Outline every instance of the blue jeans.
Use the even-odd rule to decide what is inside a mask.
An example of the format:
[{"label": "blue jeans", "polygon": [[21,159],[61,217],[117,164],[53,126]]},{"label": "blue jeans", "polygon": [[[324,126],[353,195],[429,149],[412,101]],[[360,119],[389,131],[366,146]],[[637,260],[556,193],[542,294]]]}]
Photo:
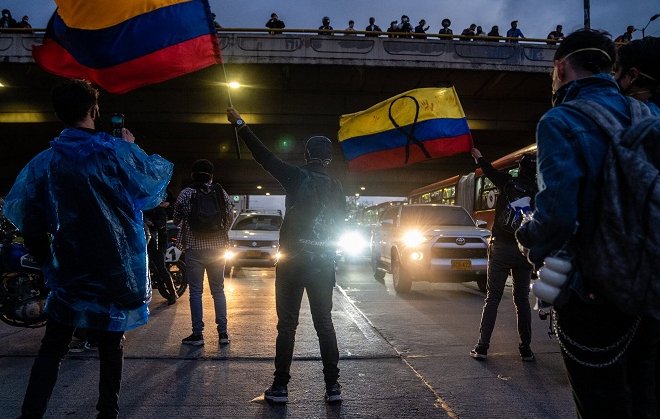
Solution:
[{"label": "blue jeans", "polygon": [[194,334],[202,333],[204,329],[202,300],[204,276],[205,270],[208,277],[209,284],[214,302],[215,316],[215,321],[219,333],[227,333],[227,311],[226,300],[224,290],[224,268],[225,264],[224,255],[224,249],[198,250],[186,249],[186,277],[189,283],[190,301],[192,324],[192,330]]},{"label": "blue jeans", "polygon": [[276,267],[276,309],[278,318],[277,331],[274,381],[275,385],[287,385],[290,379],[290,367],[293,356],[296,332],[303,293],[306,289],[309,302],[312,319],[318,337],[323,367],[324,380],[327,385],[336,383],[339,376],[339,370],[338,366],[339,354],[336,336],[331,314],[333,303],[332,299],[335,282],[335,271],[333,255],[320,256],[316,255],[300,254],[288,259],[281,260]]},{"label": "blue jeans", "polygon": [[515,241],[493,239],[489,248],[489,259],[487,277],[487,293],[483,309],[480,327],[480,335],[478,344],[488,349],[491,337],[495,325],[499,304],[502,298],[507,278],[511,270],[513,280],[513,301],[516,309],[517,319],[517,327],[520,340],[519,348],[528,348],[531,341],[531,311],[529,301],[529,292],[532,267],[519,250]]}]

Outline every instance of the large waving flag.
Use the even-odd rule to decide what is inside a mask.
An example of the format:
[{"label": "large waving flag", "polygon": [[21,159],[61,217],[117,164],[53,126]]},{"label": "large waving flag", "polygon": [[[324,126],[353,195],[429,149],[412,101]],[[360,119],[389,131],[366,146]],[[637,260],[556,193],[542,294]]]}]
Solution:
[{"label": "large waving flag", "polygon": [[145,85],[161,82],[220,62],[220,51],[209,5],[207,0],[55,0],[58,7],[49,22],[43,45],[34,47],[33,54],[36,62],[45,70],[64,77],[82,78],[92,81],[112,93],[123,93]]},{"label": "large waving flag", "polygon": [[341,148],[351,171],[365,171],[400,167],[436,157],[448,156],[461,152],[468,152],[472,146],[472,139],[464,113],[454,87],[447,88],[426,88],[411,90],[377,104],[364,111],[341,116],[338,137]]}]

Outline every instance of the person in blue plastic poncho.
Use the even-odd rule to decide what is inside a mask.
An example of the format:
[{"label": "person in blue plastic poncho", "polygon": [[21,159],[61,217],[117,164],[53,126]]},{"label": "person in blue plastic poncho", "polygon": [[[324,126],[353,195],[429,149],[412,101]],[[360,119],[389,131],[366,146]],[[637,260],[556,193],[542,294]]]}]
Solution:
[{"label": "person in blue plastic poncho", "polygon": [[50,290],[45,309],[49,317],[41,347],[33,365],[22,409],[22,417],[42,417],[56,381],[61,360],[67,353],[74,329],[78,327],[98,330],[99,337],[100,380],[97,410],[102,418],[117,417],[119,392],[123,365],[123,332],[147,323],[151,289],[147,274],[146,244],[142,210],[157,206],[165,196],[165,189],[171,177],[173,165],[158,155],[149,156],[134,143],[134,136],[124,128],[121,139],[95,130],[95,122],[99,117],[98,92],[89,82],[81,80],[67,80],[53,89],[52,98],[55,112],[66,128],[50,144],[50,148],[38,154],[19,174],[5,201],[4,213],[23,233],[26,246],[42,265],[47,286]]}]

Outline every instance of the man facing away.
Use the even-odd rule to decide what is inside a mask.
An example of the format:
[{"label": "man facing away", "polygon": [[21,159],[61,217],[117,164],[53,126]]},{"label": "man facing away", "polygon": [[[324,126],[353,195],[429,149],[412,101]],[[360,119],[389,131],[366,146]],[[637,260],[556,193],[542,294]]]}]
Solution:
[{"label": "man facing away", "polygon": [[326,168],[332,159],[332,143],[327,137],[313,136],[307,141],[305,149],[305,166],[297,167],[283,161],[266,148],[245,123],[236,110],[230,108],[227,112],[229,121],[237,128],[239,136],[243,139],[258,163],[282,185],[286,193],[286,214],[280,231],[280,249],[283,256],[276,268],[276,309],[278,317],[274,381],[264,394],[266,400],[279,403],[288,402],[288,387],[296,331],[303,292],[307,291],[314,327],[318,335],[326,390],[325,395],[326,402],[342,401],[338,364],[339,354],[335,331],[331,315],[333,290],[335,283],[335,244],[320,232],[337,225],[345,216],[345,197],[340,183],[328,176]]},{"label": "man facing away", "polygon": [[[214,166],[210,160],[200,159],[193,163],[191,177],[194,183],[181,191],[174,205],[173,222],[181,227],[178,235],[177,246],[185,252],[186,268],[186,278],[188,282],[192,325],[192,334],[182,340],[182,344],[198,346],[204,345],[203,333],[204,329],[202,300],[204,276],[206,271],[214,303],[215,320],[220,344],[230,343],[227,326],[227,310],[224,289],[224,271],[225,263],[224,254],[229,244],[228,231],[233,220],[232,206],[229,197],[220,184],[213,183]],[[200,211],[195,209],[201,205],[201,198],[206,202],[210,202],[212,207],[204,211],[211,219],[199,220]]]},{"label": "man facing away", "polygon": [[56,115],[65,125],[65,129],[50,143],[51,147],[34,157],[20,173],[5,202],[4,214],[23,232],[26,246],[42,266],[47,285],[50,290],[46,303],[47,325],[38,355],[33,365],[22,408],[22,418],[39,418],[43,416],[56,381],[61,361],[67,352],[75,327],[97,330],[100,365],[99,392],[97,407],[99,418],[116,418],[119,410],[118,404],[123,362],[123,333],[147,322],[151,290],[147,274],[147,255],[142,209],[155,207],[163,198],[172,173],[173,165],[158,155],[149,156],[134,143],[134,136],[125,128],[120,139],[94,129],[99,116],[98,93],[88,81],[70,79],[54,88],[52,98]]},{"label": "man facing away", "polygon": [[576,109],[563,105],[578,100],[586,100],[604,107],[624,128],[631,125],[630,107],[611,75],[616,52],[614,43],[607,33],[591,30],[579,30],[566,37],[555,52],[552,87],[554,107],[543,115],[537,126],[538,161],[540,191],[536,197],[536,208],[532,218],[519,229],[516,236],[520,244],[529,250],[528,259],[539,269],[545,258],[568,243],[576,254],[567,302],[559,307],[555,307],[557,324],[563,344],[562,353],[580,418],[656,418],[660,413],[658,409],[660,376],[658,364],[660,357],[660,322],[649,317],[642,316],[637,330],[630,333],[636,319],[621,312],[615,305],[592,292],[584,278],[588,276],[590,267],[581,264],[581,255],[589,251],[597,224],[599,206],[608,204],[609,196],[600,196],[603,169],[610,141],[608,135],[590,117]]},{"label": "man facing away", "polygon": [[534,361],[534,355],[530,347],[531,341],[531,311],[529,301],[529,291],[532,267],[518,248],[513,231],[505,225],[501,221],[509,203],[520,196],[534,197],[537,190],[536,183],[536,158],[528,153],[520,159],[518,177],[514,178],[507,172],[499,171],[485,160],[478,149],[473,148],[471,152],[478,165],[497,188],[499,192],[495,210],[495,220],[488,252],[487,289],[479,331],[479,341],[469,355],[478,360],[486,360],[489,346],[497,315],[498,307],[503,295],[506,281],[511,271],[513,279],[513,299],[517,315],[517,327],[520,341],[518,348],[522,361]]}]

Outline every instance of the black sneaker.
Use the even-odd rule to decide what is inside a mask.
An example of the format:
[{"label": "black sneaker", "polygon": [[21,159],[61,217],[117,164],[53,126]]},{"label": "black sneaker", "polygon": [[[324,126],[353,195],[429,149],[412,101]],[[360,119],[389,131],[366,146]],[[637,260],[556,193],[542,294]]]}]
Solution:
[{"label": "black sneaker", "polygon": [[267,401],[275,403],[288,403],[288,391],[287,386],[273,385],[264,391],[264,397]]},{"label": "black sneaker", "polygon": [[522,361],[531,362],[535,361],[535,357],[533,352],[532,351],[529,347],[525,348],[520,348],[519,350]]},{"label": "black sneaker", "polygon": [[203,334],[199,333],[198,335],[194,333],[189,336],[183,339],[182,340],[182,344],[192,345],[195,346],[199,346],[204,345],[204,341]]},{"label": "black sneaker", "polygon": [[470,351],[469,355],[474,358],[478,360],[486,360],[487,358],[487,348],[484,346],[478,344]]},{"label": "black sneaker", "polygon": [[83,340],[71,345],[69,348],[69,353],[81,353],[91,349],[89,346],[88,342],[84,340]]},{"label": "black sneaker", "polygon": [[326,385],[325,397],[325,401],[328,403],[338,402],[343,400],[341,393],[341,386],[338,382],[330,385]]},{"label": "black sneaker", "polygon": [[219,335],[219,343],[224,345],[225,344],[229,344],[230,342],[230,340],[227,332],[220,332]]}]

